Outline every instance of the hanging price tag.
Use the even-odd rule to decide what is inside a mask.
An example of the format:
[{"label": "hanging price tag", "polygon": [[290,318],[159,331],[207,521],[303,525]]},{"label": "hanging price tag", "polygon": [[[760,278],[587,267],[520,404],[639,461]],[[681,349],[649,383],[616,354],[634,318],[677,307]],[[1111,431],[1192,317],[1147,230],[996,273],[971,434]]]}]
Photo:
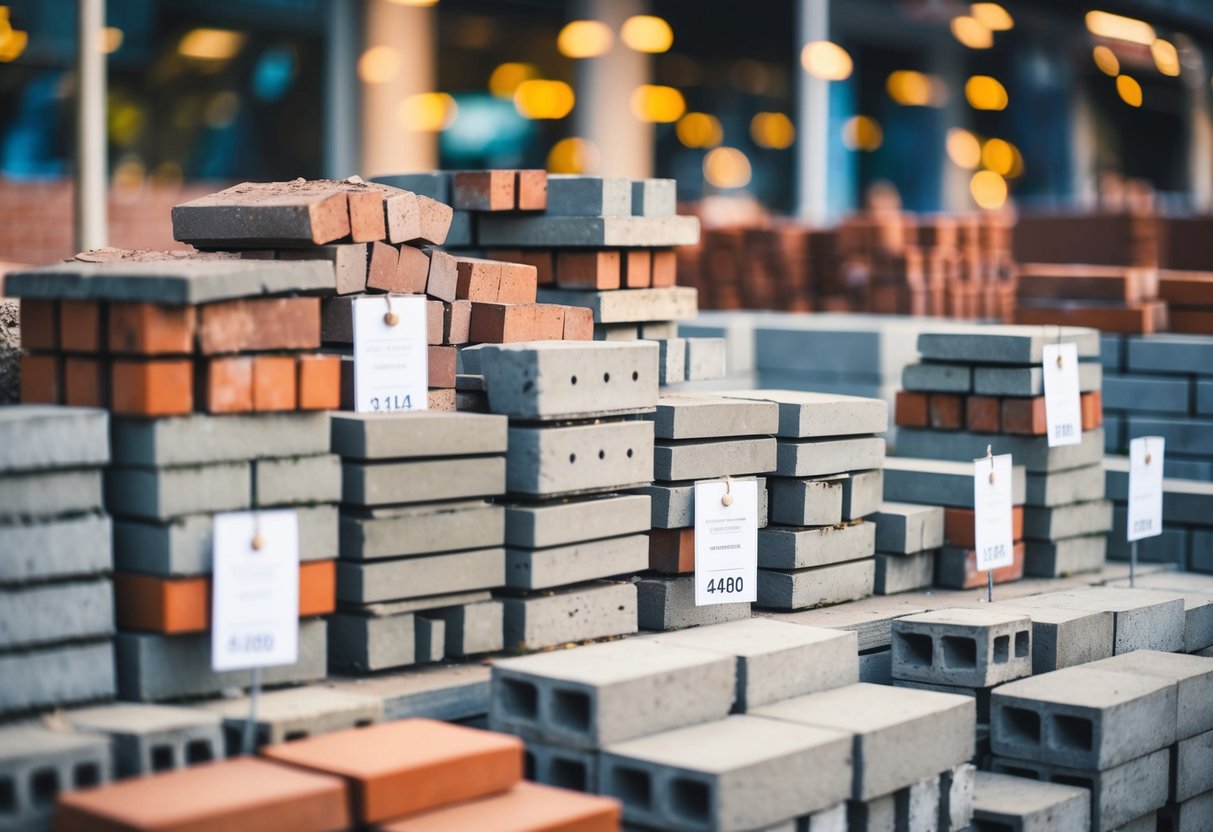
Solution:
[{"label": "hanging price tag", "polygon": [[695,597],[697,606],[756,601],[758,502],[757,480],[741,481],[705,481],[695,483]]},{"label": "hanging price tag", "polygon": [[353,301],[354,367],[355,410],[359,412],[396,412],[427,409],[428,361],[426,318],[426,299],[421,296],[384,296],[359,297]]},{"label": "hanging price tag", "polygon": [[1165,438],[1157,436],[1133,438],[1130,443],[1129,495],[1127,522],[1127,541],[1131,542],[1141,539],[1162,534],[1163,470]]},{"label": "hanging price tag", "polygon": [[297,516],[293,509],[257,512],[234,512],[215,515],[213,533],[212,631],[212,667],[216,672],[291,664],[297,662],[299,545]]},{"label": "hanging price tag", "polygon": [[1012,456],[1008,455],[990,456],[974,460],[974,488],[976,567],[978,571],[988,571],[1012,564],[1014,559],[1014,545],[1012,515]]},{"label": "hanging price tag", "polygon": [[1074,343],[1044,345],[1043,374],[1048,445],[1051,447],[1081,443],[1082,427],[1077,349]]}]

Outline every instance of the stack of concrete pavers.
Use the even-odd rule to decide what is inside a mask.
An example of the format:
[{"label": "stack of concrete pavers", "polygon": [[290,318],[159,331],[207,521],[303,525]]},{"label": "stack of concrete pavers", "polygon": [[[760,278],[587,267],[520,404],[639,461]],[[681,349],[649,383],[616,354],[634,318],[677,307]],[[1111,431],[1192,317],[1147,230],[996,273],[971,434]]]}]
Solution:
[{"label": "stack of concrete pavers", "polygon": [[[1213,513],[1208,510],[1213,501],[1213,482],[1169,478],[1163,480],[1162,534],[1137,541],[1138,558],[1143,561],[1169,562],[1198,572],[1213,573]],[[1124,561],[1131,555],[1126,533],[1129,490],[1129,461],[1127,457],[1104,457],[1104,468],[1108,498],[1114,502],[1114,521],[1109,543],[1109,557]],[[1165,454],[1169,457],[1171,443],[1167,442]]]},{"label": "stack of concrete pavers", "polygon": [[1213,659],[1143,650],[1010,683],[995,690],[991,700],[991,736],[994,771],[1086,788],[1090,793],[1091,829],[1105,832],[1138,823],[1148,828],[1203,828],[1213,816],[1213,770],[1208,763],[1213,710],[1207,706],[1213,693]]},{"label": "stack of concrete pavers", "polygon": [[115,692],[112,587],[108,575],[113,566],[109,518],[103,512],[102,491],[103,469],[111,457],[107,414],[101,410],[34,405],[0,407],[0,678],[0,715],[54,708],[66,704],[112,698]]},{"label": "stack of concrete pavers", "polygon": [[[1073,612],[1107,613],[1112,615],[1112,644],[1110,652],[1099,646],[1101,627],[1082,634],[1087,627],[1085,623],[1072,628],[1066,640],[1068,649],[1075,643],[1086,644],[1094,659],[1146,649],[1174,652],[1184,651],[1188,614],[1182,593],[1157,589],[1108,587],[1104,586],[1051,592],[1018,598],[1004,605],[1029,613],[1037,609],[1067,610]],[[1196,610],[1198,616],[1207,615],[1206,611]],[[1057,643],[1062,644],[1060,628]],[[1105,655],[1093,655],[1101,650]]]},{"label": "stack of concrete pavers", "polygon": [[[750,617],[750,604],[739,603],[696,606],[694,579],[695,562],[694,493],[696,480],[730,478],[744,479],[776,469],[776,441],[772,436],[778,428],[778,406],[773,402],[735,399],[701,394],[673,394],[660,397],[656,412],[644,417],[653,423],[656,439],[652,485],[640,491],[651,497],[652,513],[648,547],[648,566],[651,573],[638,582],[640,628],[651,630],[667,630]],[[758,528],[767,526],[767,492],[764,478],[758,477]]]},{"label": "stack of concrete pavers", "polygon": [[[0,793],[3,797],[3,821],[5,829],[38,831],[49,829],[57,798],[61,793],[103,785],[111,781],[114,771],[109,738],[95,734],[53,730],[33,721],[0,727]],[[5,688],[15,680],[11,673],[5,673]]]},{"label": "stack of concrete pavers", "polygon": [[770,524],[759,532],[757,605],[765,608],[792,610],[843,602],[871,595],[874,587],[876,527],[867,517],[879,510],[882,499],[882,469],[885,457],[885,440],[879,435],[887,429],[887,404],[881,400],[822,393],[775,390],[760,390],[721,394],[734,398],[772,402],[778,406],[776,468],[767,482],[770,495]]},{"label": "stack of concrete pavers", "polygon": [[332,416],[332,448],[342,459],[343,475],[340,556],[336,589],[341,609],[330,620],[330,667],[361,673],[496,651],[502,648],[502,605],[489,594],[505,583],[504,510],[487,501],[506,492],[507,420],[501,416],[416,411],[397,414],[341,413]]},{"label": "stack of concrete pavers", "polygon": [[[917,342],[923,363],[908,366],[902,375],[905,389],[897,398],[896,419],[899,428],[896,453],[902,456],[946,460],[969,460],[985,456],[989,446],[995,454],[1011,453],[1015,464],[1023,464],[1027,474],[1024,517],[1024,573],[1047,578],[1100,569],[1112,520],[1111,504],[1105,500],[1100,464],[1104,442],[1099,394],[1101,371],[1097,330],[1000,325],[964,333],[923,333]],[[1056,342],[1077,344],[1082,412],[1082,438],[1078,445],[1047,446],[1042,362],[1044,345]]]},{"label": "stack of concrete pavers", "polygon": [[[1138,575],[1133,581],[1134,586],[1144,589],[1173,593],[1183,596],[1185,613],[1183,652],[1209,655],[1213,647],[1213,576],[1186,572],[1163,571],[1155,573]],[[1107,585],[1114,587],[1128,587],[1131,583],[1129,578],[1108,581]]]},{"label": "stack of concrete pavers", "polygon": [[657,402],[657,345],[650,343],[539,343],[480,347],[473,350],[485,380],[489,410],[509,418],[506,470],[506,588],[497,594],[505,609],[505,648],[528,649],[631,633],[637,630],[636,588],[632,582],[614,582],[606,579],[633,575],[647,566],[648,497],[619,493],[650,482],[653,475],[653,426],[629,417],[652,410]]},{"label": "stack of concrete pavers", "polygon": [[890,501],[881,503],[878,511],[869,518],[876,524],[876,552],[874,593],[878,595],[887,595],[930,587],[934,579],[937,551],[944,543],[945,511],[943,507]]},{"label": "stack of concrete pavers", "polygon": [[[1091,813],[1089,792],[1085,788],[1006,774],[978,771],[975,777],[973,796],[973,829],[1020,830],[1024,832],[1068,832],[1072,830],[1089,830]],[[1151,824],[1140,832],[1150,832],[1156,828]]]}]

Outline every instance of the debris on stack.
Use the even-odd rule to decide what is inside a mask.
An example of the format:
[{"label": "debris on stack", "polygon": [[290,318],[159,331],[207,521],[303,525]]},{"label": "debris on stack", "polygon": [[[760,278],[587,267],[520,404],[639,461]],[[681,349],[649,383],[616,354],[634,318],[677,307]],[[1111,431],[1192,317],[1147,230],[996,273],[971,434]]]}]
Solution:
[{"label": "debris on stack", "polygon": [[1159,272],[1152,268],[1066,264],[1031,263],[1018,265],[1017,288],[1017,305],[1014,318],[1016,324],[1093,327],[1105,332],[1145,334],[1167,330],[1167,304],[1159,299]]}]

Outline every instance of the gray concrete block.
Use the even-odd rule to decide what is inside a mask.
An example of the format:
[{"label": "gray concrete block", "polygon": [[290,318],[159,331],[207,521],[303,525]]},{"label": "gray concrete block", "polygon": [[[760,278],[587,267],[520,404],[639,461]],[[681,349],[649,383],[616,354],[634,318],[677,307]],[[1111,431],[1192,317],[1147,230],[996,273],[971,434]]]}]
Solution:
[{"label": "gray concrete block", "polygon": [[112,585],[109,579],[98,579],[6,588],[0,589],[0,651],[61,642],[109,637],[114,630],[114,606]]},{"label": "gray concrete block", "polygon": [[629,421],[549,427],[518,426],[509,428],[509,449],[506,466],[507,489],[512,494],[535,496],[551,496],[618,489],[648,483],[653,478],[653,441],[652,426],[649,422]]},{"label": "gray concrete block", "polygon": [[973,790],[973,819],[976,823],[1021,832],[1057,832],[1090,828],[1090,796],[1086,790],[1077,786],[1037,781],[1037,779],[983,771],[975,774]]},{"label": "gray concrete block", "polygon": [[1103,418],[1103,426],[1105,434],[1105,453],[1112,454],[1127,454],[1128,449],[1127,430],[1127,417],[1123,414],[1118,414],[1105,411]]},{"label": "gray concrete block", "polygon": [[539,303],[550,303],[591,308],[594,324],[634,324],[684,320],[694,317],[698,304],[698,292],[694,287],[674,286],[670,287],[594,291],[551,288],[540,288],[536,296]]},{"label": "gray concrete block", "polygon": [[343,559],[362,560],[398,557],[501,546],[505,539],[505,508],[482,501],[463,501],[375,509],[364,515],[345,512],[340,517],[340,552]]},{"label": "gray concrete block", "polygon": [[920,613],[895,619],[892,624],[893,676],[898,679],[975,688],[987,688],[1029,675],[1032,671],[1031,640],[1031,624],[1026,616],[990,608],[967,609],[959,608]]},{"label": "gray concrete block", "polygon": [[918,363],[908,365],[902,369],[901,384],[903,390],[917,392],[930,392],[966,394],[972,392],[973,376],[973,368],[966,364]]},{"label": "gray concrete block", "polygon": [[900,455],[933,459],[968,461],[984,456],[992,443],[994,454],[1012,453],[1015,465],[1023,464],[1026,471],[1048,473],[1097,464],[1103,457],[1104,440],[1102,428],[1084,431],[1081,442],[1075,445],[1048,447],[1046,437],[1037,437],[979,434],[962,431],[937,431],[903,427],[898,429],[897,450]]},{"label": "gray concrete block", "polygon": [[[966,762],[973,755],[975,728],[975,702],[969,697],[861,683],[776,703],[756,710],[755,715],[777,720],[842,731],[853,735],[851,800],[867,800],[889,794]],[[912,747],[914,754],[905,754]]]},{"label": "gray concrete block", "polygon": [[415,650],[415,659],[418,664],[441,661],[445,655],[445,620],[441,618],[429,618],[421,616],[414,616]]},{"label": "gray concrete block", "polygon": [[1175,684],[1177,713],[1176,738],[1182,740],[1213,730],[1213,708],[1208,707],[1213,700],[1213,661],[1197,656],[1150,650],[1141,650],[1112,657],[1093,663],[1089,666],[1109,671],[1160,679]]},{"label": "gray concrete block", "polygon": [[1068,504],[1103,499],[1105,490],[1105,479],[1101,464],[1097,464],[1078,468],[1048,473],[1028,473],[1026,481],[1025,502],[1027,506],[1046,507],[1056,507]]},{"label": "gray concrete block", "polygon": [[1156,821],[1160,828],[1168,828],[1177,832],[1199,832],[1213,828],[1213,791],[1209,791],[1181,803],[1167,806],[1157,812]]},{"label": "gray concrete block", "polygon": [[[1210,527],[1213,523],[1208,510],[1209,502],[1213,495],[1213,482],[1201,482],[1182,480],[1164,480],[1163,520],[1166,525],[1171,523],[1197,526]],[[1168,452],[1172,449],[1168,440]]]},{"label": "gray concrete block", "polygon": [[504,615],[503,604],[498,600],[465,604],[434,611],[445,621],[446,640],[444,651],[447,656],[464,657],[503,650],[504,646]]},{"label": "gray concrete block", "polygon": [[640,339],[661,341],[678,338],[678,323],[674,321],[654,321],[638,324],[638,332]]},{"label": "gray concrete block", "polygon": [[418,716],[447,721],[463,720],[482,716],[488,713],[490,668],[484,665],[464,663],[411,669],[404,672],[381,674],[375,676],[355,679],[330,676],[326,683],[330,688],[373,696],[383,702],[383,719],[389,721]]},{"label": "gray concrete block", "polygon": [[203,709],[157,705],[117,703],[110,705],[64,711],[61,715],[64,722],[77,732],[105,736],[112,748],[113,770],[118,777],[130,777],[177,769],[221,759],[225,756],[223,731],[220,717]]},{"label": "gray concrete block", "polygon": [[115,691],[113,644],[105,641],[49,647],[20,653],[0,654],[0,676],[6,680],[0,688],[0,714],[12,713],[111,699]]},{"label": "gray concrete block", "polygon": [[0,524],[0,550],[6,554],[0,561],[0,584],[15,584],[77,576],[94,575],[109,571],[114,565],[110,518],[103,514],[83,514],[41,523],[19,524]]},{"label": "gray concrete block", "polygon": [[458,500],[500,495],[506,491],[506,460],[500,456],[470,456],[417,460],[362,463],[346,462],[343,466],[343,503],[365,506],[378,506],[408,503],[420,503],[438,500]]},{"label": "gray concrete block", "polygon": [[770,436],[734,439],[694,440],[663,440],[655,443],[653,479],[665,481],[714,479],[729,475],[748,475],[772,472],[776,465],[776,440]]},{"label": "gray concrete block", "polygon": [[891,673],[891,649],[887,648],[861,653],[859,657],[860,667],[860,681],[874,684],[893,685],[893,681]]},{"label": "gray concrete block", "polygon": [[[597,342],[632,342],[640,340],[640,326],[634,322],[604,324],[594,323],[593,340]],[[685,366],[685,355],[683,361]]]},{"label": "gray concrete block", "polygon": [[736,659],[737,690],[733,711],[740,713],[785,699],[857,683],[859,679],[858,644],[856,635],[851,632],[813,627],[761,618],[750,619],[647,637],[658,643],[732,656]]},{"label": "gray concrete block", "polygon": [[302,456],[330,452],[330,414],[326,412],[285,412],[210,416],[205,414],[151,419],[116,417],[111,420],[113,460],[118,465],[151,466],[193,465],[267,458]]},{"label": "gray concrete block", "polygon": [[850,801],[846,802],[847,812],[847,829],[851,832],[897,832],[898,809],[895,793],[863,801]]},{"label": "gray concrete block", "polygon": [[332,452],[346,458],[377,460],[434,457],[467,456],[504,453],[507,447],[506,419],[498,415],[426,411],[412,411],[396,414],[382,414],[341,412],[332,414]]},{"label": "gray concrete block", "polygon": [[930,587],[933,583],[935,554],[931,550],[908,554],[886,554],[878,552],[875,556],[875,571],[873,592],[877,595],[888,595]]},{"label": "gray concrete block", "polygon": [[1192,534],[1191,557],[1189,563],[1192,570],[1202,572],[1213,572],[1213,531],[1193,530]]},{"label": "gray concrete block", "polygon": [[984,324],[967,332],[923,332],[918,337],[917,346],[924,359],[970,363],[1039,365],[1043,358],[1044,345],[1054,343],[1076,343],[1079,358],[1098,358],[1100,353],[1099,330],[1075,327],[1051,327]]},{"label": "gray concrete block", "polygon": [[416,661],[415,630],[415,619],[412,613],[379,617],[340,613],[329,616],[328,640],[328,663],[330,668],[343,672],[359,674],[413,665]]},{"label": "gray concrete block", "polygon": [[1208,482],[1213,480],[1213,459],[1195,459],[1172,456],[1164,461],[1164,477],[1168,479],[1193,480]]},{"label": "gray concrete block", "polygon": [[842,477],[842,508],[843,520],[848,521],[858,520],[877,512],[882,502],[883,486],[883,475],[880,469],[865,471],[856,471]]},{"label": "gray concrete block", "polygon": [[[686,528],[694,525],[694,483],[658,483],[636,490],[651,497],[651,514],[650,527],[667,529]],[[734,482],[757,480],[758,486],[758,527],[762,528],[766,526],[769,512],[769,499],[767,483],[772,481],[763,477],[735,477]]]},{"label": "gray concrete block", "polygon": [[360,562],[338,561],[337,566],[337,598],[342,601],[363,604],[499,587],[505,581],[505,551],[499,547],[418,557]]},{"label": "gray concrete block", "polygon": [[635,534],[538,549],[528,548],[506,548],[505,585],[511,588],[533,590],[554,588],[591,580],[638,573],[648,568],[648,536],[643,534]]},{"label": "gray concrete block", "polygon": [[[251,671],[234,671],[216,672],[211,669],[211,638],[209,633],[170,636],[161,634],[126,632],[120,631],[115,638],[114,653],[119,697],[127,701],[146,702],[212,696],[228,688],[248,686],[251,676]],[[301,620],[298,633],[298,663],[267,668],[262,671],[262,683],[267,686],[305,683],[323,680],[326,674],[326,623],[323,618]]]},{"label": "gray concrete block", "polygon": [[773,522],[794,526],[819,526],[839,524],[843,521],[843,482],[848,476],[839,475],[820,479],[802,479],[775,477],[768,479],[771,500],[770,515]]},{"label": "gray concrete block", "polygon": [[643,577],[636,581],[639,628],[645,630],[666,631],[745,620],[751,617],[750,603],[731,603],[697,606],[695,602],[694,576],[682,576],[657,576]]},{"label": "gray concrete block", "polygon": [[[370,725],[383,720],[383,702],[378,697],[332,689],[321,684],[303,687],[265,692],[258,697],[254,735],[257,746],[277,744]],[[240,696],[202,704],[198,708],[222,718],[227,739],[228,753],[233,756],[240,753],[240,737],[250,711],[248,697]]]},{"label": "gray concrete block", "polygon": [[312,456],[257,460],[252,463],[252,486],[254,505],[258,507],[268,507],[302,505],[317,503],[335,503],[341,501],[341,458],[333,453]]},{"label": "gray concrete block", "polygon": [[676,192],[676,179],[648,179],[631,181],[631,211],[634,216],[675,216],[677,207]]},{"label": "gray concrete block", "polygon": [[1068,667],[1084,664],[1112,656],[1114,640],[1114,617],[1112,612],[1073,610],[1060,605],[1053,607],[1036,607],[1012,601],[997,602],[996,609],[1027,616],[1032,623],[1032,673],[1037,675]]},{"label": "gray concrete block", "polygon": [[608,746],[600,757],[600,793],[620,799],[625,820],[666,829],[707,830],[752,830],[833,806],[845,797],[850,776],[849,739],[843,732],[740,715],[735,715],[718,722],[684,728]]},{"label": "gray concrete block", "polygon": [[599,752],[565,748],[540,742],[531,741],[526,743],[524,762],[525,766],[525,778],[530,781],[566,789],[589,793],[597,793],[599,772],[598,766]]},{"label": "gray concrete block", "polygon": [[1173,418],[1146,416],[1129,414],[1128,423],[1128,435],[1130,439],[1142,436],[1162,436],[1166,441],[1166,453],[1171,454],[1208,455],[1213,447],[1213,419],[1196,419],[1188,417]]},{"label": "gray concrete block", "polygon": [[[974,495],[973,480],[973,466],[971,462],[915,457],[906,456],[887,457],[884,466],[884,499],[888,501],[907,502],[928,498],[932,504],[949,507],[972,508]],[[1012,468],[1012,504],[1019,505],[1023,503],[1025,494],[1025,473],[1022,465],[1014,464]]]},{"label": "gray concrete block", "polygon": [[534,649],[635,633],[638,627],[637,590],[631,582],[595,582],[556,590],[545,594],[522,596],[501,596],[504,607],[504,635],[506,647],[511,650]]},{"label": "gray concrete block", "polygon": [[450,171],[433,171],[379,176],[373,177],[371,181],[418,194],[447,204],[451,204],[451,181],[452,177]]},{"label": "gray concrete block", "polygon": [[1024,574],[1035,577],[1061,577],[1089,572],[1099,571],[1105,564],[1107,545],[1107,537],[1101,533],[1088,536],[1070,537],[1049,541],[1026,540]]},{"label": "gray concrete block", "polygon": [[[990,698],[991,688],[977,688],[899,679],[893,679],[891,684],[895,687],[967,696],[973,698],[976,704],[976,717],[980,742],[982,731],[988,733],[990,718]],[[980,750],[974,759],[981,759]]]},{"label": "gray concrete block", "polygon": [[875,513],[868,518],[876,525],[876,551],[892,554],[912,554],[937,549],[944,544],[944,511],[942,507],[889,501],[883,502]]},{"label": "gray concrete block", "polygon": [[0,504],[8,517],[34,519],[59,517],[64,515],[98,511],[103,508],[102,495],[102,469],[23,473],[0,476]]},{"label": "gray concrete block", "polygon": [[732,708],[736,684],[733,658],[639,639],[631,639],[496,661],[492,669],[491,727],[523,738],[571,748],[593,749],[678,728],[724,718]]},{"label": "gray concrete block", "polygon": [[875,553],[875,523],[861,521],[853,524],[809,528],[773,526],[758,531],[758,563],[761,568],[786,570],[801,569],[869,558]]},{"label": "gray concrete block", "polygon": [[663,440],[731,438],[749,436],[770,436],[778,429],[778,408],[775,403],[722,397],[707,394],[677,393],[663,395],[658,399],[656,411],[643,417],[654,423],[655,438]]},{"label": "gray concrete block", "polygon": [[1150,413],[1188,415],[1190,406],[1190,384],[1188,378],[1140,375],[1109,375],[1103,379],[1101,390],[1103,407],[1111,410]]},{"label": "gray concrete block", "polygon": [[659,383],[663,385],[678,384],[687,380],[686,356],[686,342],[684,338],[676,338],[657,340],[659,347]]},{"label": "gray concrete block", "polygon": [[1179,594],[1156,590],[1103,587],[1095,587],[1081,590],[1056,592],[1017,599],[1016,604],[1023,607],[1056,606],[1078,610],[1111,612],[1114,617],[1114,654],[1146,649],[1174,652],[1182,650],[1185,621],[1183,601]]},{"label": "gray concrete block", "polygon": [[505,507],[505,541],[508,546],[539,548],[557,546],[646,531],[650,528],[650,497],[646,494],[626,494],[595,497],[566,501],[511,505]]},{"label": "gray concrete block", "polygon": [[845,602],[871,596],[874,588],[875,565],[873,557],[861,560],[787,572],[759,569],[756,606],[774,609],[794,610]]},{"label": "gray concrete block", "polygon": [[858,437],[854,438],[810,440],[778,440],[776,472],[781,476],[792,477],[813,477],[855,471],[881,468],[885,462],[886,444],[882,437]]},{"label": "gray concrete block", "polygon": [[944,771],[940,776],[940,809],[938,825],[939,832],[960,832],[968,827],[972,821],[975,784],[977,771],[974,765],[966,763]]},{"label": "gray concrete block", "polygon": [[1040,540],[1056,540],[1082,535],[1107,533],[1112,528],[1112,503],[1105,499],[1081,503],[1075,503],[1048,508],[1028,506],[1024,510],[1024,538]]},{"label": "gray concrete block", "polygon": [[1195,414],[1203,416],[1209,416],[1213,417],[1213,379],[1194,379]]},{"label": "gray concrete block", "polygon": [[[1043,395],[1043,370],[1036,361],[1037,366],[1027,367],[974,367],[974,392],[979,395],[996,396],[1031,397]],[[1103,374],[1101,365],[1093,362],[1080,362],[1079,367],[1079,392],[1091,392],[1101,389]]]},{"label": "gray concrete block", "polygon": [[548,195],[545,213],[550,216],[581,217],[617,217],[628,216],[633,213],[633,185],[640,185],[643,191],[643,182],[634,183],[624,178],[608,178],[578,175],[552,174],[548,176]]},{"label": "gray concrete block", "polygon": [[61,793],[109,783],[113,775],[109,739],[101,736],[54,730],[30,722],[0,727],[0,793],[5,796],[5,828],[19,832],[50,829],[57,796]]},{"label": "gray concrete block", "polygon": [[1127,339],[1127,370],[1134,372],[1161,373],[1186,373],[1209,376],[1213,361],[1213,339],[1203,335],[1160,334],[1149,336],[1131,337]]},{"label": "gray concrete block", "polygon": [[941,784],[939,776],[932,776],[898,791],[895,796],[898,828],[901,832],[938,832],[941,807]]},{"label": "gray concrete block", "polygon": [[788,390],[745,390],[734,392],[723,392],[716,395],[776,402],[779,407],[779,428],[777,433],[781,438],[798,439],[866,435],[885,432],[888,427],[888,403],[880,399],[824,393]]},{"label": "gray concrete block", "polygon": [[1213,759],[1213,730],[1178,741],[1171,751],[1171,764],[1172,778],[1170,798],[1172,802],[1185,802],[1207,791],[1213,790],[1213,767],[1210,763]]},{"label": "gray concrete block", "polygon": [[479,352],[480,369],[485,378],[490,409],[494,413],[522,420],[543,420],[634,413],[653,408],[658,402],[659,347],[651,342],[607,343],[595,341],[546,341],[529,343],[483,346]]},{"label": "gray concrete block", "polygon": [[490,590],[475,590],[463,592],[447,593],[414,598],[367,604],[341,603],[342,609],[353,613],[378,617],[387,617],[420,612],[429,612],[459,605],[478,603],[493,600]]},{"label": "gray concrete block", "polygon": [[165,520],[186,515],[244,509],[252,506],[250,463],[219,463],[211,465],[183,466],[155,469],[111,467],[106,474],[107,509],[114,515],[155,520]]},{"label": "gray concrete block", "polygon": [[1101,333],[1100,362],[1106,372],[1119,372],[1125,368],[1125,347],[1126,337],[1119,334],[1107,333]]},{"label": "gray concrete block", "polygon": [[[600,248],[641,247],[667,248],[698,243],[700,235],[699,219],[691,216],[650,217],[614,216],[530,216],[502,213],[478,217],[478,243],[485,248],[528,247]],[[551,178],[549,178],[548,212],[552,205]]]},{"label": "gray concrete block", "polygon": [[0,410],[0,474],[22,471],[97,467],[110,462],[109,423],[108,412],[98,409],[25,404],[6,407]]},{"label": "gray concrete block", "polygon": [[710,381],[722,379],[727,376],[727,348],[724,339],[716,338],[697,338],[689,337],[685,339],[686,345],[686,381]]},{"label": "gray concrete block", "polygon": [[[1139,588],[1161,590],[1181,595],[1184,601],[1185,613],[1184,644],[1183,653],[1195,653],[1213,643],[1213,578],[1186,572],[1167,572],[1137,576],[1136,584]],[[1109,582],[1109,586],[1125,587],[1129,585],[1128,578]]]},{"label": "gray concrete block", "polygon": [[848,827],[847,808],[847,803],[841,802],[835,806],[815,812],[797,819],[796,832],[847,832]]}]

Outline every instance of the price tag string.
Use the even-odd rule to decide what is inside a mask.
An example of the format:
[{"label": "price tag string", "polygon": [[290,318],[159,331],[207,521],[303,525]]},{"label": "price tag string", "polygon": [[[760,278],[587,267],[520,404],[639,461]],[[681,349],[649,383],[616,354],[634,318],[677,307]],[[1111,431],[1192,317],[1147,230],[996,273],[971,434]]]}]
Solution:
[{"label": "price tag string", "polygon": [[731,491],[731,477],[727,473],[724,478],[726,489],[721,498],[721,504],[726,507],[732,506],[733,498]]},{"label": "price tag string", "polygon": [[[257,707],[261,684],[261,667],[252,667],[252,672],[249,701],[250,706],[249,715],[243,726],[241,748],[242,753],[246,755],[252,755],[256,752],[255,743],[255,730],[257,719]],[[261,530],[261,511],[252,510],[253,534],[250,544],[251,550],[260,551],[264,548],[265,542]]]},{"label": "price tag string", "polygon": [[394,327],[398,325],[399,321],[399,315],[395,313],[392,307],[392,297],[390,292],[384,295],[387,306],[387,311],[384,316],[384,321],[388,327]]}]

